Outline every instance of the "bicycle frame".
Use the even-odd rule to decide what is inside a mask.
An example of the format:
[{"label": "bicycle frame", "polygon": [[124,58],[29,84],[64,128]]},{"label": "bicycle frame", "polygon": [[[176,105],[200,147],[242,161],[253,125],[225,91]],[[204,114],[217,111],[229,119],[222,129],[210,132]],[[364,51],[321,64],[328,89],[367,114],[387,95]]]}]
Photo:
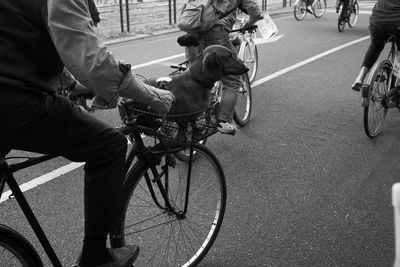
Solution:
[{"label": "bicycle frame", "polygon": [[24,169],[29,167],[54,158],[57,156],[43,155],[38,157],[29,159],[20,163],[8,165],[4,157],[2,155],[0,158],[0,175],[1,173],[0,182],[0,198],[2,194],[6,182],[7,183],[11,191],[17,202],[35,233],[45,251],[49,258],[52,264],[57,267],[62,267],[61,263],[56,254],[32,210],[21,190],[14,177],[13,173],[19,170]]},{"label": "bicycle frame", "polygon": [[[130,174],[128,171],[130,166],[136,157],[145,164],[146,168],[150,169],[155,178],[151,180],[147,172],[145,178],[153,199],[157,206],[167,211],[175,213],[179,217],[184,217],[187,211],[190,186],[191,170],[191,160],[189,164],[188,178],[186,188],[186,196],[184,210],[180,211],[175,210],[169,200],[168,195],[168,163],[162,167],[162,172],[158,172],[156,166],[160,156],[165,154],[167,150],[154,150],[145,146],[139,129],[128,122],[126,127],[119,129],[134,140],[133,147],[128,156],[126,162],[125,169],[127,173],[126,178]],[[18,204],[50,260],[54,267],[62,267],[61,263],[42,228],[39,223],[17,182],[13,174],[18,171],[58,157],[50,155],[42,155],[37,157],[28,159],[18,163],[8,164],[6,160],[2,155],[0,158],[0,196],[1,198],[6,182],[9,187]],[[165,206],[162,206],[156,196],[153,182],[155,182],[164,200]],[[165,185],[162,183],[161,178],[165,174]],[[191,148],[191,157],[193,153],[193,145]],[[173,154],[174,149],[167,152]]]}]

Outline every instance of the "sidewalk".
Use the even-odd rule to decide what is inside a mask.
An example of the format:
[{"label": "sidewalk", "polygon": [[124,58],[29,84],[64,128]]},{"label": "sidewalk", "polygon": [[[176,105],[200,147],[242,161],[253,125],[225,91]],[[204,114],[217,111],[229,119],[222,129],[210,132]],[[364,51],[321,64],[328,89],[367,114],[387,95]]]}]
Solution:
[{"label": "sidewalk", "polygon": [[[179,30],[176,26],[175,28],[163,30],[156,31],[151,34],[142,34],[131,36],[121,38],[117,38],[111,39],[104,41],[105,46],[106,45],[110,45],[130,41],[147,38],[150,37],[158,36],[171,33],[178,32]],[[274,17],[286,14],[293,12],[293,7],[289,7],[290,1],[291,0],[287,0],[287,7],[283,8],[282,5],[282,0],[275,0],[268,2],[267,9],[271,17]],[[293,4],[295,0],[292,0],[292,6]],[[332,0],[327,0],[328,3]]]},{"label": "sidewalk", "polygon": [[[282,8],[282,0],[274,0],[267,3],[267,11],[273,19],[274,18],[285,15],[290,15],[293,11],[293,5],[296,0],[287,0],[287,6]],[[103,42],[106,45],[111,45],[125,42],[130,41],[151,37],[158,36],[171,33],[177,32],[180,30],[176,27],[171,29],[163,30],[156,31],[151,34],[141,34],[127,37],[110,39]],[[337,0],[326,0],[327,4],[327,8],[335,6]]]}]

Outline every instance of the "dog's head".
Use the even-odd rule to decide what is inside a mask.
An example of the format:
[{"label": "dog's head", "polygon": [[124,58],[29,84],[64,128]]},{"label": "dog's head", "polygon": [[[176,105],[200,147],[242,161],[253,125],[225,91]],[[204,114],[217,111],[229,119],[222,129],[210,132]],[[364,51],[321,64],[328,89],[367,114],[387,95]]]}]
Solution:
[{"label": "dog's head", "polygon": [[222,77],[230,75],[240,75],[246,73],[249,69],[237,58],[236,54],[227,48],[223,46],[219,45],[211,45],[206,48],[201,55],[202,59],[202,72],[206,77],[210,77],[215,78],[215,81],[220,80]]}]

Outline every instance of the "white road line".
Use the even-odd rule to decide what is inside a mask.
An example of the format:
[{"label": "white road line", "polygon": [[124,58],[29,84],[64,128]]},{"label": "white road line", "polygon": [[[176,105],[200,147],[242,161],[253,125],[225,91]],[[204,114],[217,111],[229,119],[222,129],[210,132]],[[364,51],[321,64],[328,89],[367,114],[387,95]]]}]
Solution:
[{"label": "white road line", "polygon": [[155,64],[161,62],[166,61],[180,57],[185,56],[185,54],[183,53],[172,56],[168,57],[167,57],[152,61],[147,62],[142,64],[136,65],[131,67],[131,69],[136,69],[147,66]]},{"label": "white road line", "polygon": [[[295,69],[314,61],[328,55],[345,48],[363,41],[368,39],[369,35],[326,51],[310,58],[283,69],[265,77],[256,81],[251,86],[254,87],[262,84]],[[24,192],[54,179],[58,177],[82,166],[85,163],[71,163],[53,171],[36,178],[24,184],[20,185],[22,192]],[[157,60],[152,61],[142,64],[131,67],[133,68],[138,68],[149,65],[172,59],[178,57],[184,56],[184,54],[180,54]],[[7,191],[2,194],[0,201],[1,203],[7,200],[11,196],[11,191]]]},{"label": "white road line", "polygon": [[370,38],[369,36],[365,36],[365,37],[360,38],[351,42],[347,43],[332,49],[326,51],[307,59],[290,66],[274,73],[263,78],[255,81],[254,83],[253,81],[252,87],[254,87],[262,84],[275,78],[300,67],[316,60],[333,53],[352,45],[359,43]]},{"label": "white road line", "polygon": [[[69,164],[61,167],[48,173],[34,179],[28,182],[21,185],[20,186],[22,192],[24,192],[28,190],[38,186],[54,179],[62,175],[80,167],[85,164],[83,163],[71,163]],[[8,191],[4,192],[1,197],[0,202],[1,203],[9,199],[11,192],[9,189]]]}]

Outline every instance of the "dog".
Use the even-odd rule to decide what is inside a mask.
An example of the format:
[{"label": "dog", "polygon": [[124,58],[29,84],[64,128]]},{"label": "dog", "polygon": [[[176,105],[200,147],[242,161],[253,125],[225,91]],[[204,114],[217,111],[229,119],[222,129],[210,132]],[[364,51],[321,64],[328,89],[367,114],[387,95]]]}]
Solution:
[{"label": "dog", "polygon": [[224,77],[230,75],[240,75],[246,73],[248,69],[236,56],[232,51],[225,47],[220,45],[212,45],[207,47],[204,51],[193,60],[185,71],[177,75],[171,77],[171,81],[168,89],[175,95],[175,100],[168,115],[189,114],[203,109],[207,107],[211,89],[212,89],[216,81],[220,80]]},{"label": "dog", "polygon": [[[186,131],[190,122],[193,128],[196,125],[195,121],[199,112],[207,108],[209,102],[210,92],[216,82],[229,75],[240,75],[245,73],[249,70],[237,56],[226,47],[219,45],[212,45],[207,47],[204,51],[192,60],[186,70],[176,75],[168,77],[151,78],[147,80],[150,85],[163,89],[170,90],[176,99],[167,115],[175,115],[167,119],[178,124],[178,132],[174,135],[181,137],[186,135],[181,131]],[[147,110],[147,107],[137,103],[135,107],[143,110]],[[188,116],[175,116],[188,114]]]}]

